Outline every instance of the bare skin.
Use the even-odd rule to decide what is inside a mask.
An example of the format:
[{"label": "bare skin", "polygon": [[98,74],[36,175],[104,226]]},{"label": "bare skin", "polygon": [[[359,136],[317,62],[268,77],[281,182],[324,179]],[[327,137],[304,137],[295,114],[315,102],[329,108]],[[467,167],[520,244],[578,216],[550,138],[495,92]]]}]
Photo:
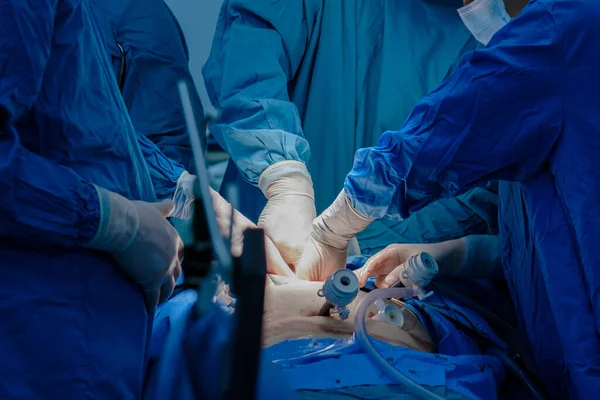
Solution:
[{"label": "bare skin", "polygon": [[[323,283],[297,280],[293,278],[275,277],[277,284],[269,285],[266,290],[265,303],[263,318],[263,346],[267,347],[285,340],[304,338],[330,338],[339,339],[352,337],[354,329],[354,317],[358,305],[366,293],[360,292],[356,299],[349,307],[351,311],[350,316],[347,320],[342,320],[336,315],[329,317],[321,317],[316,315],[325,301],[316,294],[321,287]],[[434,345],[425,328],[414,314],[405,311],[405,323],[403,329],[394,327],[384,322],[368,319],[366,324],[368,333],[378,339],[397,345],[402,345],[419,351],[432,352]]]}]

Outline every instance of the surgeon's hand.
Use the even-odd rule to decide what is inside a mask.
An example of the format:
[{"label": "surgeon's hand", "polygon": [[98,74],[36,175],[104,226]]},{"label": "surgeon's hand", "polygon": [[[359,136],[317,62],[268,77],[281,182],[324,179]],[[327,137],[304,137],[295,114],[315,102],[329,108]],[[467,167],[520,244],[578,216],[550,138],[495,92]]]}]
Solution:
[{"label": "surgeon's hand", "polygon": [[100,222],[97,234],[86,247],[110,253],[122,270],[141,286],[144,292],[147,307],[151,312],[161,303],[167,300],[171,294],[181,274],[181,264],[184,246],[177,232],[166,219],[174,207],[173,201],[168,200],[158,203],[151,203],[140,201],[131,201],[118,194],[96,187],[101,205]]},{"label": "surgeon's hand", "polygon": [[403,269],[402,264],[412,256],[425,252],[432,256],[438,264],[440,276],[451,276],[456,278],[483,279],[492,279],[502,275],[501,263],[497,246],[497,238],[493,236],[481,235],[467,237],[438,243],[422,244],[393,244],[371,257],[363,267],[355,271],[358,277],[360,287],[364,286],[370,277],[376,277],[375,285],[380,288],[388,287],[400,280],[400,275]]},{"label": "surgeon's hand", "polygon": [[190,209],[191,204],[195,198],[194,193],[194,185],[197,177],[185,171],[179,177],[173,199],[175,206],[169,217],[177,218],[183,220],[189,220],[192,216]]},{"label": "surgeon's hand", "polygon": [[362,288],[370,277],[376,277],[375,284],[378,288],[382,288],[389,287],[397,282],[400,278],[401,269],[402,264],[412,256],[424,252],[431,252],[431,245],[425,244],[393,244],[388,246],[370,258],[363,267],[354,271],[359,280],[359,286]]},{"label": "surgeon's hand", "polygon": [[258,222],[258,226],[262,227],[278,249],[286,262],[294,269],[299,261],[310,233],[312,222],[316,216],[316,210],[314,200],[314,192],[311,178],[304,164],[297,161],[284,161],[275,164],[266,169],[261,175],[259,182],[259,186],[268,200]]},{"label": "surgeon's hand", "polygon": [[332,205],[313,221],[311,236],[308,241],[303,255],[296,269],[297,276],[301,279],[317,281],[323,281],[336,270],[345,268],[348,246],[350,242],[357,233],[365,229],[373,220],[359,214],[351,205],[343,189]]},{"label": "surgeon's hand", "polygon": [[[275,246],[268,236],[265,236],[265,248],[267,263],[267,272],[271,274],[294,277],[295,275],[288,266]],[[214,210],[217,217],[217,222],[222,236],[229,237],[231,224],[231,214],[233,207],[214,190],[210,189]],[[243,248],[243,232],[247,229],[256,228],[258,227],[254,224],[238,211],[234,209],[234,228],[231,233],[232,237],[231,250],[232,254],[237,257],[241,255]]]}]

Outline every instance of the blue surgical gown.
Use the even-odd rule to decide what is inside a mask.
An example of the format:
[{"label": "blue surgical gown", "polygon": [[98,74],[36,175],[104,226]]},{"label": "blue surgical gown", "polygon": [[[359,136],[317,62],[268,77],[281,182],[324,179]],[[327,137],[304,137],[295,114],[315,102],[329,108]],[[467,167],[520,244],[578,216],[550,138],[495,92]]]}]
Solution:
[{"label": "blue surgical gown", "polygon": [[[442,81],[461,52],[478,46],[455,11],[463,4],[461,0],[432,1],[426,0],[306,0],[293,2],[264,0],[225,0],[222,7],[210,56],[203,70],[207,91],[212,103],[223,114],[211,130],[223,148],[228,151],[236,165],[230,164],[224,181],[237,180],[244,192],[243,214],[256,221],[265,203],[265,198],[256,185],[260,175],[269,165],[286,159],[306,162],[313,179],[318,212],[323,211],[339,193],[344,176],[352,165],[352,156],[358,148],[375,145],[383,131],[400,127],[416,103]],[[482,188],[459,199],[441,200],[404,222],[388,221],[373,225],[359,236],[362,252],[371,253],[393,242],[440,241],[467,234],[494,233],[497,215],[496,192]]]},{"label": "blue surgical gown", "polygon": [[0,277],[0,399],[138,399],[141,395],[145,357],[152,316],[146,313],[142,290],[120,271],[108,255],[80,248],[94,237],[99,223],[99,205],[93,183],[132,199],[151,201],[172,195],[174,187],[155,185],[153,181],[163,173],[154,169],[156,162],[166,165],[163,155],[134,131],[118,88],[95,16],[87,0],[39,0],[32,2],[0,0]]},{"label": "blue surgical gown", "polygon": [[163,0],[91,0],[92,5],[96,11],[125,103],[136,130],[157,145],[166,156],[182,165],[189,171],[194,171],[191,145],[186,129],[182,106],[177,85],[181,80],[187,84],[195,117],[199,122],[203,117],[203,108],[189,69],[189,55],[186,41],[176,18]]},{"label": "blue surgical gown", "polygon": [[558,398],[597,399],[600,392],[600,248],[598,244],[600,237],[600,105],[598,101],[600,58],[596,50],[600,35],[600,3],[594,0],[532,0],[520,15],[493,36],[488,48],[467,53],[456,71],[417,105],[402,128],[383,134],[379,147],[359,150],[353,168],[346,178],[345,188],[358,212],[377,218],[390,214],[405,216],[440,197],[453,196],[493,179],[501,180],[499,199],[500,239],[505,272],[520,321],[520,328],[532,351],[541,377],[550,394]]}]

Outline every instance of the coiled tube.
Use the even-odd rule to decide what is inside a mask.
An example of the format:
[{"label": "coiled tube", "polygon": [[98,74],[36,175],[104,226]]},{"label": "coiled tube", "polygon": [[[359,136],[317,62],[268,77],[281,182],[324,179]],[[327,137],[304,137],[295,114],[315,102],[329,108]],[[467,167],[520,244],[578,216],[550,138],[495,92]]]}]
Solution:
[{"label": "coiled tube", "polygon": [[384,372],[392,379],[406,386],[413,394],[418,395],[424,399],[428,399],[443,400],[444,398],[439,396],[418,384],[403,374],[386,360],[375,348],[371,342],[366,330],[366,317],[369,307],[377,300],[391,298],[408,298],[418,296],[421,292],[411,288],[386,288],[384,289],[378,289],[371,292],[363,298],[358,307],[355,317],[355,335],[357,340],[365,352],[370,358],[372,362]]}]

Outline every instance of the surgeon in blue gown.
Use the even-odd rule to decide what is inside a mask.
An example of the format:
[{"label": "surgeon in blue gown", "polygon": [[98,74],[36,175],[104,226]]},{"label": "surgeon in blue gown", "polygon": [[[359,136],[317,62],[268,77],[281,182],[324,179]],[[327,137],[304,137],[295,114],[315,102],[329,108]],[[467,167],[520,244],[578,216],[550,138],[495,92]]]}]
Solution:
[{"label": "surgeon in blue gown", "polygon": [[90,0],[97,13],[108,48],[114,70],[127,108],[136,131],[149,138],[166,156],[182,165],[190,172],[194,171],[190,140],[187,133],[177,83],[183,80],[188,86],[193,110],[197,121],[203,119],[203,108],[189,69],[189,56],[187,44],[179,23],[167,5],[163,0]]},{"label": "surgeon in blue gown", "polygon": [[600,35],[600,3],[593,0],[532,0],[512,21],[489,0],[477,0],[469,5],[472,12],[465,20],[478,38],[492,35],[487,48],[467,53],[454,73],[415,107],[401,130],[383,133],[379,146],[359,150],[341,193],[328,209],[314,221],[311,238],[299,266],[302,273],[316,275],[345,265],[344,242],[375,220],[391,214],[404,218],[438,198],[454,196],[494,179],[500,180],[499,207],[500,245],[504,270],[520,321],[520,328],[532,351],[542,380],[551,395],[556,398],[595,399],[600,391],[600,246],[600,173],[600,104],[597,100],[600,89],[600,58],[596,50]]},{"label": "surgeon in blue gown", "polygon": [[167,159],[148,139],[134,131],[119,92],[93,9],[87,0],[48,0],[32,3],[2,0],[0,4],[0,222],[0,319],[0,399],[137,399],[141,397],[146,353],[153,309],[169,296],[181,271],[182,241],[165,217],[174,209],[171,200],[177,184],[169,179],[177,174],[164,168],[184,168]]},{"label": "surgeon in blue gown", "polygon": [[[401,126],[416,103],[446,77],[459,55],[479,45],[463,24],[456,10],[463,4],[460,0],[275,0],[224,0],[210,56],[203,70],[208,96],[222,115],[210,130],[232,157],[224,182],[236,181],[243,190],[244,203],[240,211],[266,229],[290,265],[297,264],[316,212],[324,210],[335,198],[345,174],[352,166],[352,156],[358,148],[376,145],[383,131]],[[393,242],[437,242],[471,234],[496,233],[497,193],[494,186],[478,189],[457,199],[445,199],[430,205],[406,221],[379,221],[359,236],[362,252],[371,254]]]}]

